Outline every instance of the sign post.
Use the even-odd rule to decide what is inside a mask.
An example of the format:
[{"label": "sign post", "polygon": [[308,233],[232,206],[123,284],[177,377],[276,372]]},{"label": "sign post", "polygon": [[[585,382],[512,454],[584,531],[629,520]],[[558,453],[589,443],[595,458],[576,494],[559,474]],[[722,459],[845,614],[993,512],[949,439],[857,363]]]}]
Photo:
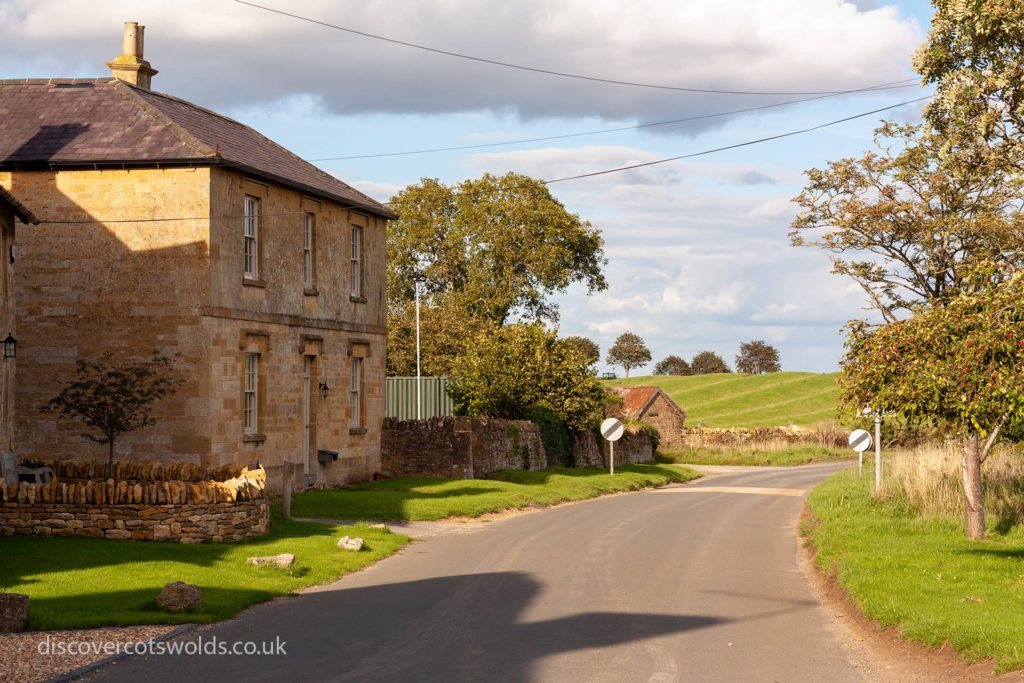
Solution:
[{"label": "sign post", "polygon": [[871,447],[872,443],[872,437],[866,430],[860,429],[856,429],[850,433],[848,440],[850,447],[859,454],[859,474],[863,476],[863,453]]},{"label": "sign post", "polygon": [[880,494],[881,486],[881,411],[876,411],[874,415],[875,423],[875,490],[876,494]]},{"label": "sign post", "polygon": [[614,475],[614,442],[620,439],[624,432],[624,427],[622,422],[615,418],[608,418],[602,422],[600,429],[601,435],[610,443],[610,474]]}]

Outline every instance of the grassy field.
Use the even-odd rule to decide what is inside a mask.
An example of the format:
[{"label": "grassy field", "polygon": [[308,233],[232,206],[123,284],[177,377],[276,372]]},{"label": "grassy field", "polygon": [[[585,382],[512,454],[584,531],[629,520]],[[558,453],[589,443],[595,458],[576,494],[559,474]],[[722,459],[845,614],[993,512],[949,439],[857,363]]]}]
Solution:
[{"label": "grassy field", "polygon": [[393,520],[433,520],[451,517],[473,517],[492,512],[541,506],[586,499],[610,493],[636,490],[691,480],[701,475],[683,468],[655,465],[617,466],[614,477],[605,470],[552,468],[541,471],[508,471],[497,473],[487,480],[454,480],[419,478],[400,478],[378,481],[341,489],[308,492],[295,495],[292,501],[292,514],[296,516],[332,519]]},{"label": "grassy field", "polygon": [[[0,537],[0,592],[16,592],[30,595],[29,630],[65,629],[134,624],[205,623],[230,617],[250,605],[312,585],[328,582],[394,553],[409,541],[407,537],[364,526],[342,527],[274,518],[270,534],[258,540],[236,544],[209,544],[191,545],[78,538]],[[169,614],[156,607],[155,598],[166,582],[181,581],[198,585],[202,591],[203,607],[196,613]],[[296,555],[295,565],[289,570],[246,566],[247,557],[286,553]],[[335,542],[343,535],[361,536],[367,542],[363,551],[355,553],[338,549]]]},{"label": "grassy field", "polygon": [[669,463],[708,465],[755,466],[793,466],[823,462],[830,462],[855,459],[855,455],[851,451],[808,445],[790,445],[771,449],[754,446],[745,447],[707,447],[678,449],[659,451],[657,458],[658,462]]},{"label": "grassy field", "polygon": [[605,382],[609,386],[653,385],[659,387],[687,411],[686,426],[695,426],[699,423],[708,427],[761,427],[794,425],[807,426],[835,419],[837,401],[836,374],[821,374],[798,372],[783,372],[764,375],[722,374],[677,377],[671,376],[647,376]]},{"label": "grassy field", "polygon": [[948,642],[969,661],[994,658],[1000,672],[1024,667],[1024,529],[1017,525],[1000,534],[994,523],[990,528],[988,541],[974,542],[965,540],[961,521],[952,517],[938,518],[919,515],[900,503],[876,501],[870,494],[867,480],[860,480],[851,472],[833,475],[810,494],[808,504],[814,518],[805,522],[803,530],[814,542],[820,567],[834,574],[864,613],[881,624],[898,628],[904,637],[935,647]]}]

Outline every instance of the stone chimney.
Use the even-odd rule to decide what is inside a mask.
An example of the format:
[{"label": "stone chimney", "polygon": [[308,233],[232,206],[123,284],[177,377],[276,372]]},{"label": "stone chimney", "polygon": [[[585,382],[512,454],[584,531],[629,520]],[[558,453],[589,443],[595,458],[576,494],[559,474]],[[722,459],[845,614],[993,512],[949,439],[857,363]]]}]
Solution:
[{"label": "stone chimney", "polygon": [[124,22],[123,53],[107,64],[114,77],[148,90],[151,88],[151,78],[158,72],[143,58],[144,50],[144,27],[135,22]]}]

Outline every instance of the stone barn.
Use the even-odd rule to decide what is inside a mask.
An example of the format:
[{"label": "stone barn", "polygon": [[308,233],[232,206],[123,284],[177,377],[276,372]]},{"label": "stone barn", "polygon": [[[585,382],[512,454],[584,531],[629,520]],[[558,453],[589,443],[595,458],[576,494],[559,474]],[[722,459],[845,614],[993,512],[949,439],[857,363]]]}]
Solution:
[{"label": "stone barn", "polygon": [[615,387],[611,391],[622,398],[622,404],[609,409],[609,415],[626,419],[640,420],[658,429],[661,438],[660,443],[661,448],[679,448],[685,445],[683,438],[686,412],[658,387],[649,386]]}]

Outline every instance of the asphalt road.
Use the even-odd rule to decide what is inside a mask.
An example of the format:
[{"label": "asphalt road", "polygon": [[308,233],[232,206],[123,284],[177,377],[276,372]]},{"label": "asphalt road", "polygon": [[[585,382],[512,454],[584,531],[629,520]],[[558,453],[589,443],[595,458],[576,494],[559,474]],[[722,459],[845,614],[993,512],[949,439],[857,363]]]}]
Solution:
[{"label": "asphalt road", "polygon": [[843,655],[843,637],[821,608],[797,562],[795,527],[806,490],[838,466],[823,466],[717,474],[693,484],[599,499],[503,519],[459,533],[435,534],[370,569],[317,589],[250,609],[235,620],[189,632],[181,640],[285,641],[286,656],[156,656],[127,658],[98,671],[92,679],[154,683],[161,681],[616,681],[862,681],[862,673]]}]

